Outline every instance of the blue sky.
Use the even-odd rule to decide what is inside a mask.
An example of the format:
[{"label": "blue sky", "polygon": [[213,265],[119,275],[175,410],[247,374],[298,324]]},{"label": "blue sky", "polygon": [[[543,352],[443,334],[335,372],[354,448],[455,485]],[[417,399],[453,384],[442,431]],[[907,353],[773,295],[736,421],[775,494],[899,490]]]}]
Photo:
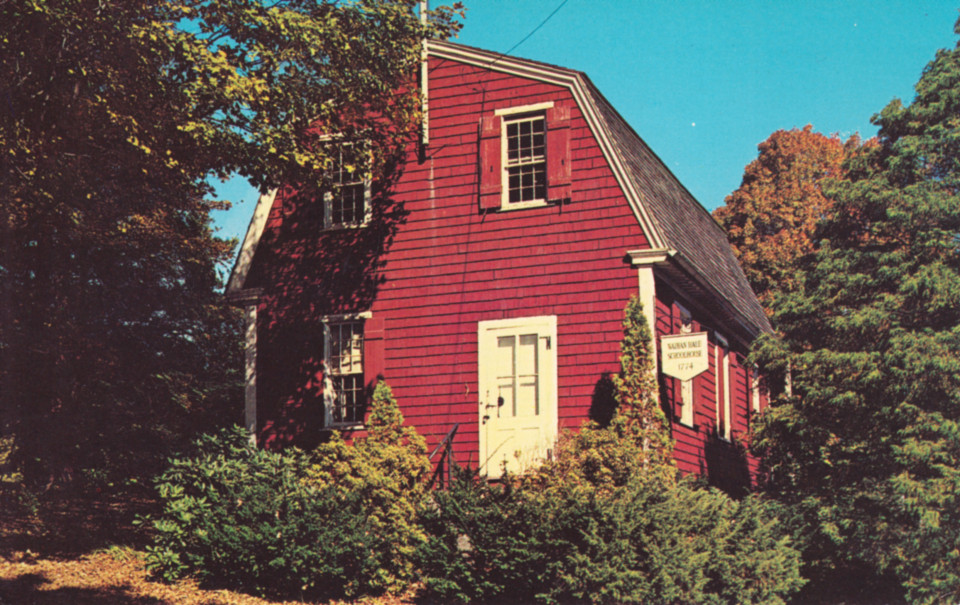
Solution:
[{"label": "blue sky", "polygon": [[[877,133],[869,119],[895,97],[909,103],[919,76],[938,48],[954,47],[957,38],[953,31],[960,2],[924,0],[873,1],[618,0],[567,0],[552,18],[510,54],[583,71],[706,209],[716,208],[740,183],[745,165],[757,156],[757,145],[775,131],[812,124],[816,131],[845,137],[858,132],[864,139]],[[498,52],[507,52],[540,25],[564,0],[466,0],[467,13],[457,42]],[[218,186],[219,195],[234,202],[232,210],[214,213],[221,237],[242,237],[259,194],[239,178]]]}]

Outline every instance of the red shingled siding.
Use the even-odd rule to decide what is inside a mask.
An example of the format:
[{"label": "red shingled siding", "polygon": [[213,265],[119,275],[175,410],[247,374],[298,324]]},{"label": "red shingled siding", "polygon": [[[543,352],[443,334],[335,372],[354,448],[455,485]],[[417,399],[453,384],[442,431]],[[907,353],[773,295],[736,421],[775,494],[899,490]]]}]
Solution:
[{"label": "red shingled siding", "polygon": [[[622,261],[626,250],[647,247],[641,231],[580,112],[567,89],[441,60],[432,60],[430,79],[430,145],[425,162],[409,161],[397,191],[409,215],[384,258],[387,270],[372,312],[385,318],[385,375],[401,403],[404,414],[434,445],[456,421],[462,423],[456,441],[456,459],[476,465],[479,404],[477,392],[477,321],[541,315],[557,315],[558,411],[561,428],[578,426],[587,416],[596,388],[604,373],[617,372],[622,313],[627,300],[637,289],[636,271]],[[480,116],[493,115],[495,109],[549,101],[571,108],[572,194],[570,204],[481,215],[478,204],[478,128]]]},{"label": "red shingled siding", "polygon": [[[318,437],[322,409],[320,359],[322,352],[321,315],[371,310],[384,337],[376,343],[383,356],[376,364],[392,387],[408,423],[416,426],[432,449],[455,423],[461,423],[454,448],[457,461],[477,466],[479,401],[477,390],[477,323],[484,320],[543,315],[557,315],[558,410],[560,429],[577,427],[586,419],[597,394],[609,389],[608,376],[617,372],[623,310],[629,297],[638,291],[637,270],[624,262],[625,251],[649,247],[572,95],[564,88],[434,58],[430,65],[430,145],[422,161],[412,144],[401,173],[390,189],[388,211],[401,210],[387,222],[396,230],[391,238],[376,237],[370,228],[322,231],[322,205],[314,198],[288,191],[276,198],[248,283],[265,288],[260,309],[258,355],[258,418],[264,442],[312,445]],[[482,214],[479,208],[479,121],[497,109],[549,101],[570,108],[571,198],[568,204]],[[726,482],[737,462],[732,447],[715,439],[715,370],[711,343],[711,370],[694,379],[695,427],[679,426],[679,382],[668,378],[660,380],[664,407],[678,414],[672,430],[681,471],[719,474]],[[658,281],[657,334],[674,333],[670,309],[677,294]],[[739,433],[745,429],[750,396],[745,370],[737,365],[742,376],[734,382]],[[713,330],[694,312],[695,330]]]},{"label": "red shingled siding", "polygon": [[722,390],[722,382],[718,381],[718,363],[722,371],[723,355],[717,355],[717,328],[699,313],[693,301],[685,300],[668,284],[657,281],[657,335],[663,335],[680,333],[674,303],[678,302],[688,309],[693,317],[693,332],[705,331],[709,333],[709,369],[693,379],[694,426],[690,427],[680,423],[681,405],[680,381],[660,375],[662,405],[672,418],[672,434],[675,444],[675,458],[681,472],[704,474],[714,484],[734,492],[755,479],[758,468],[757,460],[746,452],[745,445],[751,416],[750,401],[749,374],[744,359],[745,351],[737,350],[730,334],[721,329],[720,334],[730,339],[730,386],[732,414],[732,439],[727,441],[718,434],[718,405],[723,406],[723,392],[718,393],[718,385]]}]

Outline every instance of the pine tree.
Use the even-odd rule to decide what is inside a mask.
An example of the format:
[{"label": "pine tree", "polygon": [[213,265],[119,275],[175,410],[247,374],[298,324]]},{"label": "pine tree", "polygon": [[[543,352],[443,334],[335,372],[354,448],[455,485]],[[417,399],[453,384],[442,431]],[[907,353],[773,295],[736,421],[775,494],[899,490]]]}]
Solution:
[{"label": "pine tree", "polygon": [[828,186],[825,193],[835,200],[834,213],[820,225],[821,250],[800,265],[803,288],[774,300],[774,321],[785,337],[781,343],[768,342],[759,349],[760,356],[783,363],[788,358],[794,371],[793,396],[774,406],[763,419],[758,441],[768,472],[768,491],[795,506],[806,523],[807,555],[822,568],[867,564],[879,575],[894,573],[915,602],[956,602],[960,597],[960,47],[944,50],[925,68],[910,106],[893,101],[873,120],[880,127],[878,145],[847,163],[847,177]]},{"label": "pine tree", "polygon": [[669,435],[669,425],[657,398],[657,388],[653,362],[652,337],[640,300],[635,296],[628,301],[623,322],[623,338],[621,342],[620,373],[613,379],[618,407],[610,427],[621,436],[632,439],[640,445],[644,471],[653,466],[672,465],[673,444]]}]

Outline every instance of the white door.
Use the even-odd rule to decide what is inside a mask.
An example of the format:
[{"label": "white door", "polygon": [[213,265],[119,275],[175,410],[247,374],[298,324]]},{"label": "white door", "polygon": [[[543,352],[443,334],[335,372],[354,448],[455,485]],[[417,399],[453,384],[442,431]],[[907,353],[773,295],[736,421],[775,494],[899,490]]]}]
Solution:
[{"label": "white door", "polygon": [[501,477],[504,466],[510,473],[519,473],[545,458],[554,446],[557,434],[557,366],[556,362],[557,332],[555,315],[504,320],[484,321],[478,323],[478,379],[480,400],[479,413],[479,448],[481,473],[491,478]]}]

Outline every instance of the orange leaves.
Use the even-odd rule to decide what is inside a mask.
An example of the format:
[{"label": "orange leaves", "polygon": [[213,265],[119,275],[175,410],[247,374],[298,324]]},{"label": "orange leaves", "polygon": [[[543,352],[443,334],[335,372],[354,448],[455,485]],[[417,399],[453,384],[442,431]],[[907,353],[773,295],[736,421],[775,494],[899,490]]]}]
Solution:
[{"label": "orange leaves", "polygon": [[714,217],[724,227],[751,284],[765,307],[769,307],[773,289],[793,291],[798,285],[794,261],[816,249],[816,227],[820,219],[830,215],[833,208],[833,201],[824,195],[822,186],[826,180],[842,177],[844,173],[843,161],[862,147],[856,134],[844,143],[835,135],[828,137],[814,131],[808,124],[803,129],[779,130],[758,146],[759,156],[746,167],[741,186],[727,197],[724,205],[714,211]]}]

